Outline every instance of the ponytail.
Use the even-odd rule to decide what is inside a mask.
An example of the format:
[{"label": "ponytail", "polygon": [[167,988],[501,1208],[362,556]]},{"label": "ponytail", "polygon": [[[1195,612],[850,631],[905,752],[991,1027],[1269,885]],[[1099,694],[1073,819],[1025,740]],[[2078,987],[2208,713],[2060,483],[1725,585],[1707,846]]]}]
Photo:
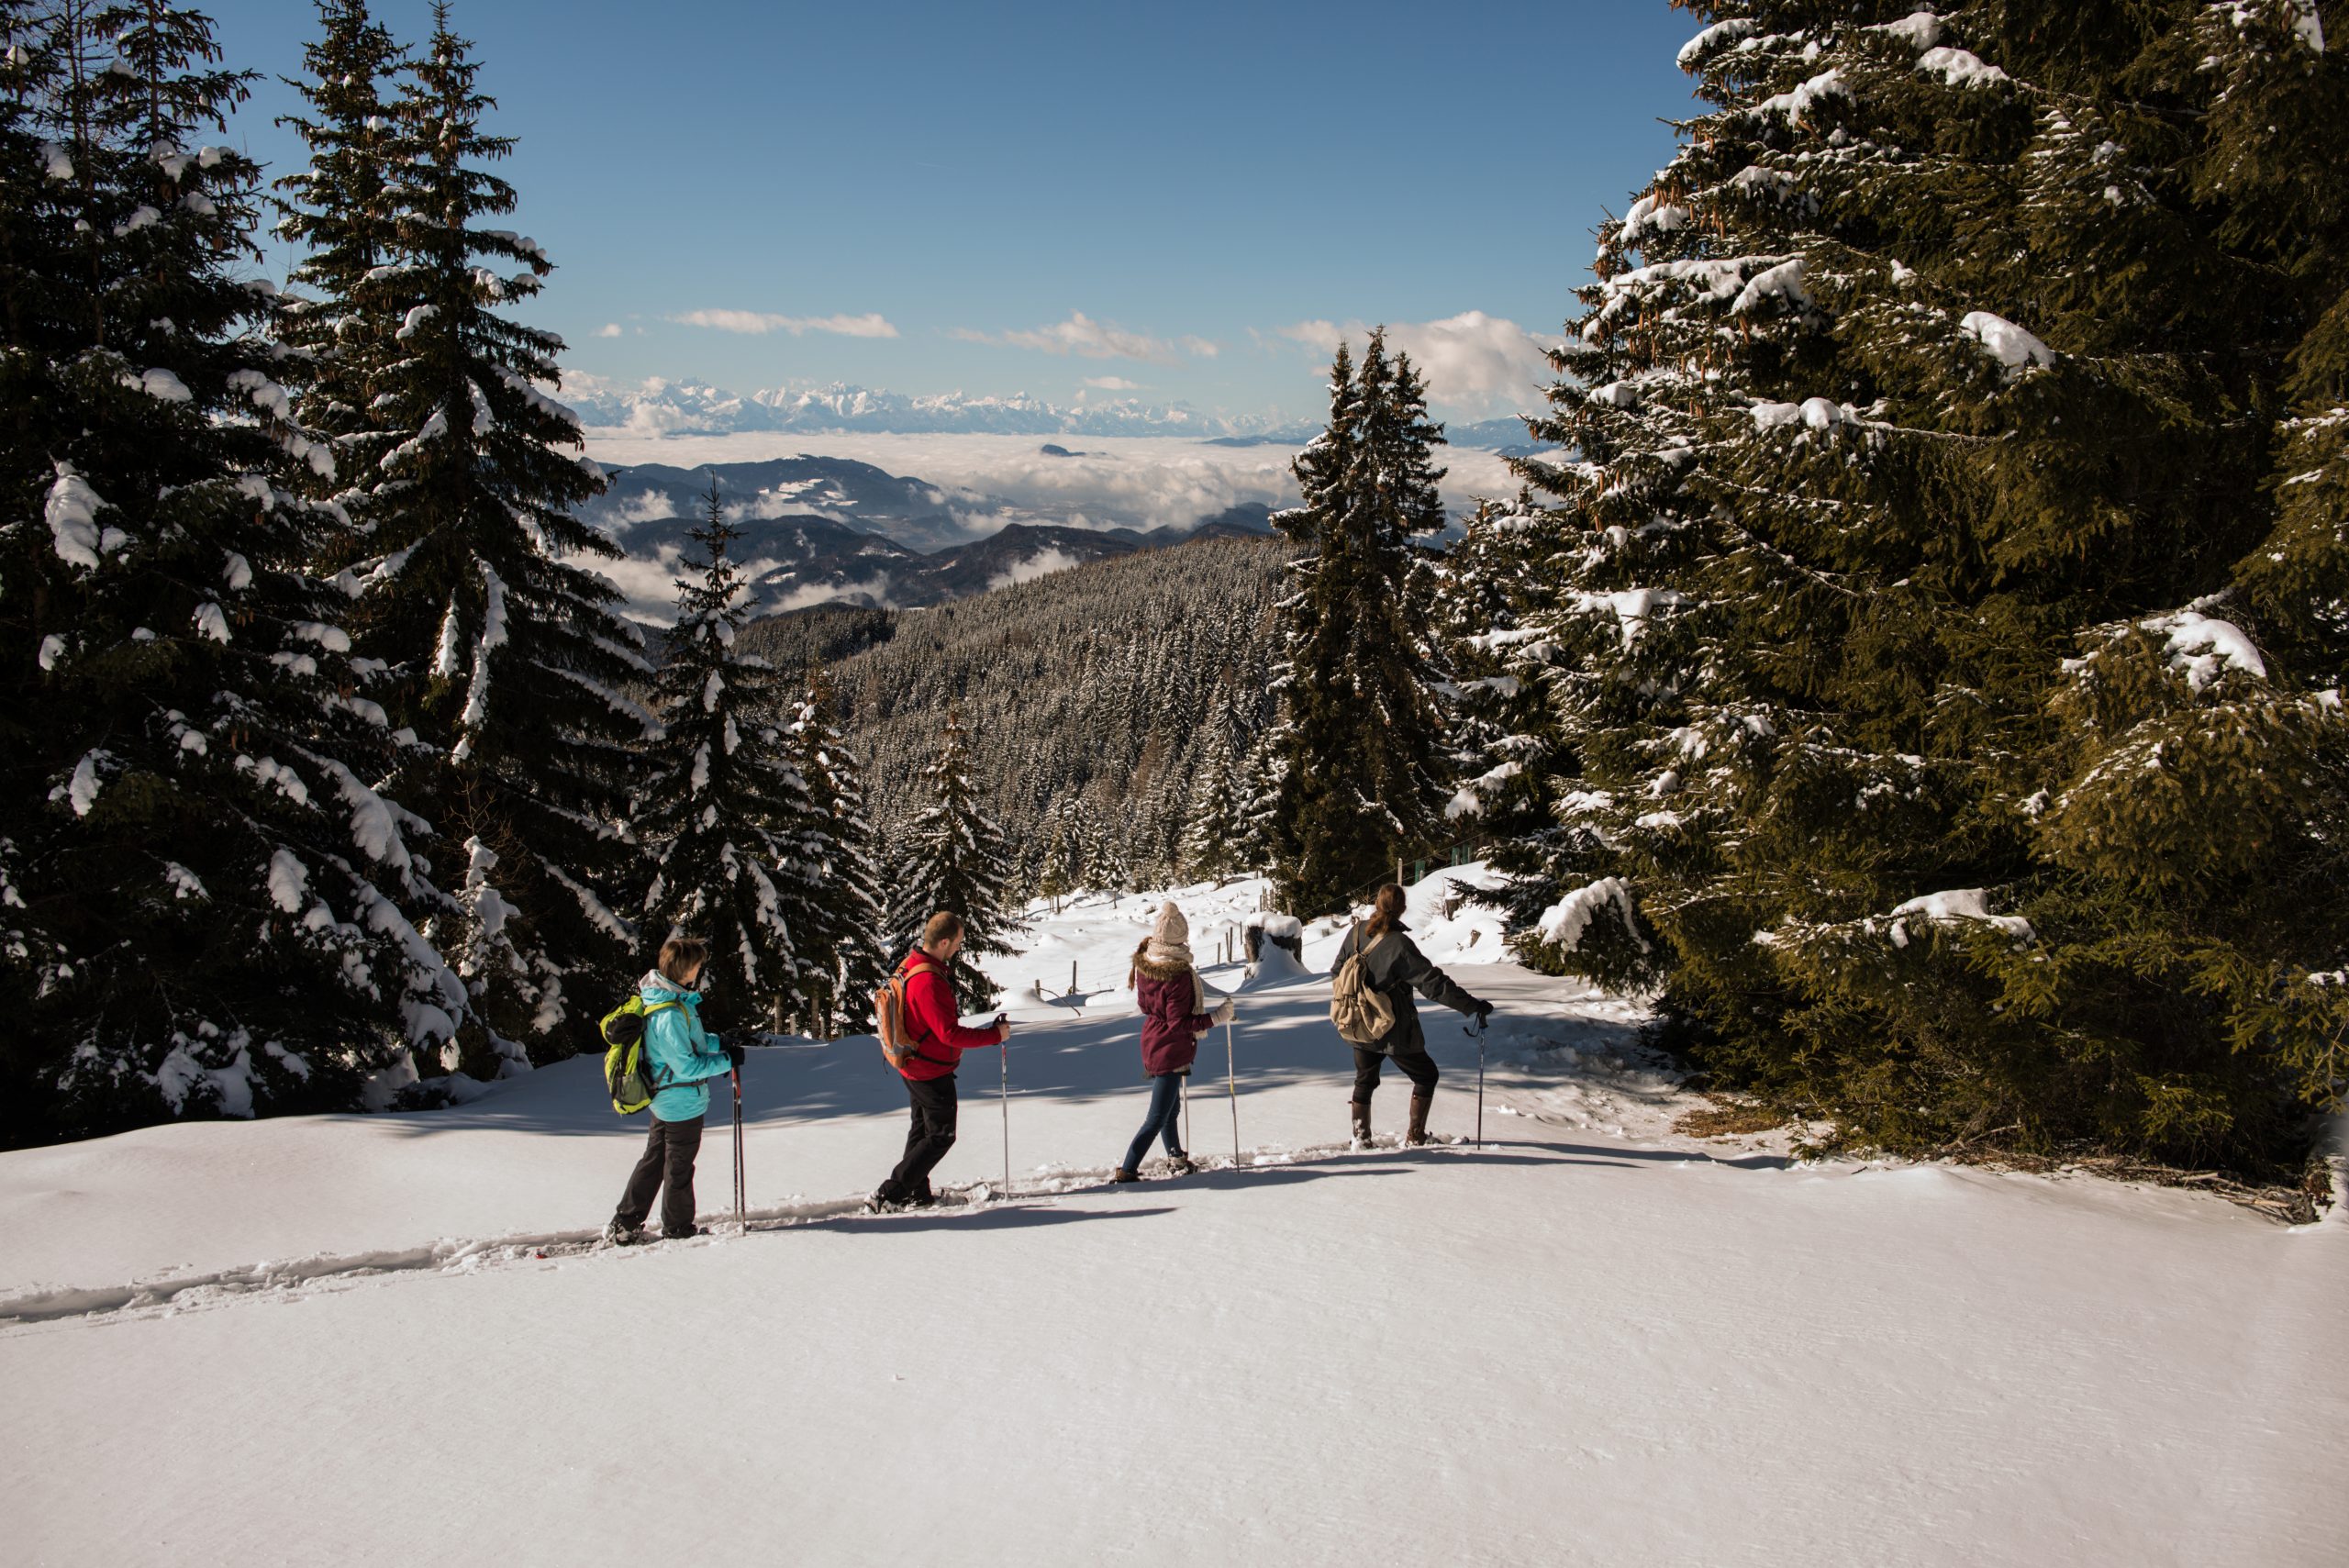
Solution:
[{"label": "ponytail", "polygon": [[1398,923],[1406,906],[1406,898],[1403,889],[1397,884],[1389,883],[1379,887],[1375,897],[1375,910],[1365,928],[1365,940],[1375,940],[1384,936]]}]

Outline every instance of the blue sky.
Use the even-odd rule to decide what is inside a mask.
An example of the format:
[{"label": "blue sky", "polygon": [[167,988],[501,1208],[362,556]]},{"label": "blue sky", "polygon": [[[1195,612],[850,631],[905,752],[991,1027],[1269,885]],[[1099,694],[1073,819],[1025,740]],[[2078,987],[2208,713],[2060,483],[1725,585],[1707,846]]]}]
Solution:
[{"label": "blue sky", "polygon": [[[530,317],[570,339],[568,368],[616,380],[701,378],[739,391],[841,380],[902,392],[1143,397],[1230,413],[1313,413],[1331,332],[1368,320],[1396,323],[1430,367],[1447,412],[1472,418],[1530,404],[1526,333],[1555,333],[1587,271],[1591,228],[1671,155],[1670,117],[1691,104],[1672,55],[1695,25],[1662,2],[1098,6],[459,0],[455,25],[476,43],[495,128],[521,141],[503,171],[522,195],[518,226],[542,241],[559,268]],[[299,147],[274,126],[316,17],[309,0],[212,0],[231,62],[270,73],[232,129],[254,154],[283,168]],[[383,0],[377,14],[406,40],[428,31],[424,0]]]}]

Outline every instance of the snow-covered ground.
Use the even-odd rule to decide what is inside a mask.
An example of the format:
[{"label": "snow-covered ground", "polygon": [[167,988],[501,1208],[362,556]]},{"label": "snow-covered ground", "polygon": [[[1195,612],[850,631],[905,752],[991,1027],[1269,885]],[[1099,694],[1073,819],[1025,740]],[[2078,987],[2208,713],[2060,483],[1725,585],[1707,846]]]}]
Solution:
[{"label": "snow-covered ground", "polygon": [[[853,1207],[896,1157],[904,1100],[868,1039],[754,1051],[745,1075],[751,1230],[619,1252],[584,1246],[615,1198],[642,1129],[610,1113],[591,1062],[540,1072],[448,1112],[171,1127],[0,1158],[0,1440],[17,1485],[5,1559],[29,1563],[1079,1563],[2337,1564],[2349,1540],[2349,1222],[2287,1229],[2214,1198],[1926,1165],[1789,1165],[1772,1139],[1699,1143],[1668,1130],[1693,1101],[1636,1043],[1637,1009],[1498,962],[1490,917],[1443,914],[1456,873],[1420,884],[1412,915],[1431,955],[1502,1009],[1489,1040],[1486,1147],[1345,1150],[1348,1055],[1326,1024],[1326,979],[1247,984],[1238,966],[1210,966],[1210,984],[1239,993],[1237,1166],[1222,1034],[1208,1040],[1190,1113],[1201,1174],[1116,1189],[1102,1184],[1143,1109],[1126,963],[1156,901],[1089,899],[1041,917],[1028,951],[994,968],[1011,1008],[1010,1193],[930,1213],[867,1218]],[[967,1061],[962,1136],[941,1181],[1000,1186],[1005,1147],[995,1058]],[[1472,1130],[1476,1051],[1454,1016],[1429,1011],[1442,1135]],[[1178,891],[1203,962],[1258,900],[1243,884]],[[704,1210],[727,1203],[729,1135],[718,1120],[701,1160]],[[1392,1134],[1407,1093],[1390,1074],[1376,1118]],[[1326,968],[1338,929],[1308,930],[1308,967]]]}]

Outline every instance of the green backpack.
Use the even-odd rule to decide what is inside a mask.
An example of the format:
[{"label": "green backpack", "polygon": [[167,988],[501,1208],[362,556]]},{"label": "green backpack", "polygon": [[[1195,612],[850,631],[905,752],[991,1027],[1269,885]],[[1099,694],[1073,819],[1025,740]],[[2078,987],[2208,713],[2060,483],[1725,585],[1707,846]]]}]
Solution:
[{"label": "green backpack", "polygon": [[646,1110],[661,1085],[655,1082],[654,1067],[647,1045],[647,1020],[652,1013],[677,1006],[677,1003],[660,1003],[648,1007],[638,992],[600,1021],[600,1032],[607,1044],[603,1073],[615,1111],[627,1117]]}]

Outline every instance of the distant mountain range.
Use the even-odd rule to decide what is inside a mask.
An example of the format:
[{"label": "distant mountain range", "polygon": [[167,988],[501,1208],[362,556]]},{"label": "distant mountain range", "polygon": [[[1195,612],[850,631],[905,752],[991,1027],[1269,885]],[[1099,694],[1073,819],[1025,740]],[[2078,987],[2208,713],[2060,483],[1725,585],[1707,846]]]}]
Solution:
[{"label": "distant mountain range", "polygon": [[1179,404],[1152,405],[1128,398],[1062,406],[1022,394],[1006,397],[950,394],[915,396],[840,384],[806,391],[760,390],[745,395],[696,382],[652,378],[632,387],[576,373],[566,379],[561,396],[590,426],[625,428],[642,434],[708,434],[744,431],[996,434],[1046,436],[1169,436],[1200,438],[1254,434],[1298,444],[1312,438],[1313,428],[1269,417],[1230,419],[1207,415]]},{"label": "distant mountain range", "polygon": [[578,512],[619,544],[628,560],[597,566],[629,593],[632,612],[646,619],[671,619],[674,578],[683,557],[698,551],[688,535],[705,516],[712,479],[729,520],[741,533],[732,549],[753,589],[755,614],[771,615],[823,604],[859,604],[907,608],[963,598],[1091,562],[1203,538],[1253,538],[1270,534],[1270,510],[1260,503],[1243,503],[1185,527],[1085,528],[1043,522],[1015,522],[976,539],[948,509],[943,491],[846,458],[799,457],[685,469],[658,464],[607,468],[610,487]]},{"label": "distant mountain range", "polygon": [[[655,377],[632,386],[576,372],[566,378],[561,395],[587,425],[649,435],[717,434],[747,431],[1186,438],[1241,445],[1302,445],[1319,432],[1320,425],[1268,416],[1221,417],[1183,406],[1120,399],[1061,406],[1022,394],[1003,397],[950,394],[915,396],[840,384],[806,391],[763,390],[743,395],[696,382]],[[1455,444],[1486,449],[1522,445],[1528,440],[1521,422],[1509,418],[1457,425],[1448,434]]]}]

